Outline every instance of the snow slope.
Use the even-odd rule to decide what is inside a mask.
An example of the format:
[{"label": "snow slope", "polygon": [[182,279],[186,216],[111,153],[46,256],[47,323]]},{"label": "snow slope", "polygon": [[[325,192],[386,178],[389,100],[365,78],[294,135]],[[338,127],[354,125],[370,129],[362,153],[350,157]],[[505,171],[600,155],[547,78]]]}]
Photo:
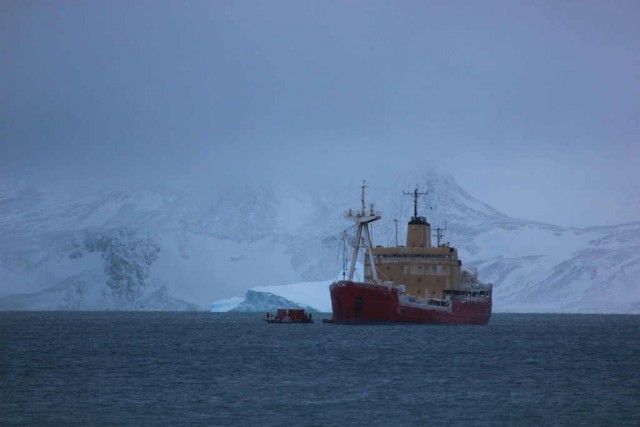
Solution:
[{"label": "snow slope", "polygon": [[[81,193],[21,186],[4,182],[0,186],[0,309],[209,309],[214,300],[218,309],[238,307],[241,299],[219,302],[251,292],[274,295],[322,311],[327,309],[328,293],[320,290],[341,267],[339,232],[351,225],[341,217],[343,210],[359,205],[358,183],[345,183],[344,188],[327,188],[324,192],[304,193],[293,188],[273,185],[237,186],[204,196],[170,189],[149,189],[142,191],[107,190]],[[445,240],[458,247],[465,266],[478,268],[481,279],[495,284],[495,310],[504,311],[640,312],[640,222],[605,227],[573,228],[511,218],[470,196],[450,176],[428,171],[387,183],[370,183],[368,197],[384,215],[373,227],[373,239],[380,244],[392,243],[395,238],[394,218],[398,218],[400,241],[404,240],[406,223],[412,213],[412,202],[401,193],[416,186],[429,191],[428,197],[420,202],[419,209],[433,226],[446,227]]]}]

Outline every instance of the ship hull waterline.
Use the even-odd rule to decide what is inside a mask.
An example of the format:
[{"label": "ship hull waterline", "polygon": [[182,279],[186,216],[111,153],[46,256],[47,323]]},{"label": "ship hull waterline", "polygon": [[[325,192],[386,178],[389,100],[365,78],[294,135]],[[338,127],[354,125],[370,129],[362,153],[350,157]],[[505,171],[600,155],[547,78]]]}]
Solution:
[{"label": "ship hull waterline", "polygon": [[438,307],[401,300],[396,287],[344,280],[333,283],[330,287],[333,317],[333,322],[353,324],[370,323],[394,323],[398,322],[409,323],[458,324],[466,324],[485,325],[490,321],[492,304],[491,298],[470,298],[466,300],[455,300],[445,307]]}]

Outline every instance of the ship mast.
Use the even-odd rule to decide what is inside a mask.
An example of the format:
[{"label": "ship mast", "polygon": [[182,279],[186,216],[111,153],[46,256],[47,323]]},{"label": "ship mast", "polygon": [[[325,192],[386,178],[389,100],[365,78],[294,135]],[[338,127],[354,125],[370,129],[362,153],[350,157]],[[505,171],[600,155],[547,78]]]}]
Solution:
[{"label": "ship mast", "polygon": [[374,211],[372,203],[368,212],[367,210],[365,196],[366,183],[363,179],[361,198],[361,208],[360,212],[355,212],[351,209],[345,213],[345,218],[355,221],[358,226],[354,243],[354,251],[350,266],[348,277],[349,282],[353,280],[358,253],[362,242],[364,245],[365,253],[369,258],[374,283],[378,283],[377,271],[373,256],[373,247],[369,225],[368,224],[381,218],[378,212]]},{"label": "ship mast", "polygon": [[395,246],[398,247],[398,219],[394,219],[395,227]]},{"label": "ship mast", "polygon": [[417,185],[413,192],[403,192],[404,195],[410,195],[413,199],[414,209],[413,216],[408,224],[407,235],[407,240],[406,247],[422,247],[431,248],[431,237],[430,224],[427,222],[426,217],[418,216],[418,212],[417,208],[419,196],[423,196],[429,193],[426,192],[419,192]]},{"label": "ship mast", "polygon": [[418,218],[417,209],[417,205],[419,196],[422,195],[426,195],[429,193],[427,192],[420,192],[418,191],[418,187],[416,186],[415,190],[412,192],[403,192],[404,195],[408,195],[413,197],[414,209],[414,214],[413,218],[416,219]]},{"label": "ship mast", "polygon": [[436,232],[437,243],[437,247],[440,247],[441,241],[444,236],[444,232],[446,231],[446,228],[437,228],[433,230]]}]

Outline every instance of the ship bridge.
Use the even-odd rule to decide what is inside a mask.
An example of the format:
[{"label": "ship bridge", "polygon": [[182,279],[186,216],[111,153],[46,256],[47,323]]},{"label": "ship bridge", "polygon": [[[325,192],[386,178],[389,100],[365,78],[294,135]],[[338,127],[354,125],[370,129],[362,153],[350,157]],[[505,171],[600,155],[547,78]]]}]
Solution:
[{"label": "ship bridge", "polygon": [[384,282],[392,282],[399,285],[404,285],[407,294],[418,297],[443,298],[445,291],[461,292],[468,290],[473,282],[470,275],[463,273],[457,250],[446,243],[439,243],[442,236],[442,230],[438,229],[438,241],[436,246],[432,245],[430,225],[425,216],[419,216],[417,210],[417,200],[420,195],[425,195],[416,188],[413,192],[403,193],[413,197],[414,205],[414,214],[407,224],[406,244],[387,247],[378,246],[372,249],[373,262],[376,266],[376,272],[371,267],[372,263],[369,256],[365,256],[365,280],[371,281],[375,275]]}]

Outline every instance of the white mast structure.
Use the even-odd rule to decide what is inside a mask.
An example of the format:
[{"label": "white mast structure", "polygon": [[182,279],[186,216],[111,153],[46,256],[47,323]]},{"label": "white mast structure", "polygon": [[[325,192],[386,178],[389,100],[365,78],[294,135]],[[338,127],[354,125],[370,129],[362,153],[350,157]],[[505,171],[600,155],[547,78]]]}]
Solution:
[{"label": "white mast structure", "polygon": [[360,212],[355,212],[351,209],[345,213],[344,217],[357,223],[358,227],[354,244],[354,251],[349,270],[348,280],[352,282],[354,273],[359,250],[362,242],[365,249],[365,256],[368,256],[371,268],[374,283],[378,284],[378,277],[373,255],[373,246],[371,238],[371,233],[368,224],[381,218],[380,214],[373,209],[372,203],[368,212],[367,211],[365,200],[365,188],[367,188],[365,181],[363,179],[361,201],[361,208]]}]

